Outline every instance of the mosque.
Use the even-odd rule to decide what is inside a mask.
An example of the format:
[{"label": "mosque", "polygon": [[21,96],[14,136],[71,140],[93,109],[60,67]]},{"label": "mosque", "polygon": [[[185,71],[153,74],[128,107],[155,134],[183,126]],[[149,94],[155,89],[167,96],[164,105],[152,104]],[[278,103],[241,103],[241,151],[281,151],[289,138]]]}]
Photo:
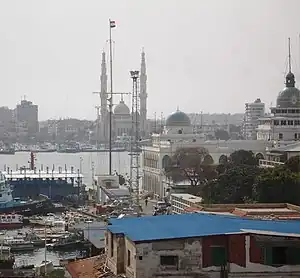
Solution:
[{"label": "mosque", "polygon": [[[106,57],[105,52],[102,53],[101,74],[100,79],[101,83],[100,100],[101,100],[100,115],[100,122],[99,126],[100,130],[100,136],[99,140],[104,143],[109,141],[109,121],[108,98],[109,94],[107,88],[107,81],[108,83],[107,74]],[[112,136],[115,140],[119,136],[132,136],[132,122],[133,116],[127,104],[125,103],[123,95],[121,93],[121,99],[119,103],[113,108],[112,123]],[[138,116],[139,120],[139,126],[141,133],[141,137],[143,138],[149,135],[150,131],[150,124],[147,118],[147,78],[146,67],[145,52],[143,51],[141,55],[141,66],[139,80],[139,110],[140,112]]]},{"label": "mosque", "polygon": [[273,141],[276,147],[282,147],[290,144],[300,140],[300,90],[295,87],[296,82],[295,80],[295,76],[292,72],[291,65],[291,56],[289,50],[289,70],[286,76],[285,87],[279,94],[277,98],[276,106],[271,108],[271,113],[268,117],[264,117],[259,120],[259,124],[257,130],[257,140],[269,140]]},{"label": "mosque", "polygon": [[235,151],[241,149],[253,151],[256,157],[264,162],[267,154],[275,148],[279,147],[280,143],[291,144],[300,139],[300,91],[295,86],[295,77],[291,70],[290,62],[289,64],[289,71],[286,77],[286,86],[278,95],[276,107],[271,109],[271,115],[260,119],[260,124],[257,129],[257,140],[230,140],[226,141],[216,140],[208,141],[204,139],[204,134],[198,134],[194,132],[189,116],[178,109],[168,117],[162,134],[152,134],[152,145],[143,147],[142,158],[143,182],[143,191],[154,193],[154,196],[161,197],[166,196],[166,190],[169,186],[169,182],[165,179],[164,169],[171,157],[178,148],[189,147],[203,147],[207,149],[211,160],[216,164],[227,160],[230,154]]}]

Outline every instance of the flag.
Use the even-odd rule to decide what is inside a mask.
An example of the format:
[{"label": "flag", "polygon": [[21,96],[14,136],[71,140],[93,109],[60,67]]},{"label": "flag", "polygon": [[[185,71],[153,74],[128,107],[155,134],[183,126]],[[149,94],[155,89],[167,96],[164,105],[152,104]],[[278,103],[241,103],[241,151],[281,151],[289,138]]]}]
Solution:
[{"label": "flag", "polygon": [[115,28],[116,26],[116,25],[115,21],[111,21],[110,19],[110,28]]}]

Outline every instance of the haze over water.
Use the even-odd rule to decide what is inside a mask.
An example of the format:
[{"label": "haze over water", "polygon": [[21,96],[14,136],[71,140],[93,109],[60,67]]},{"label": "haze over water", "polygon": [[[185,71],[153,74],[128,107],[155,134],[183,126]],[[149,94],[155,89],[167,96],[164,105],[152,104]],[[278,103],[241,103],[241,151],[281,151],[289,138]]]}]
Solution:
[{"label": "haze over water", "polygon": [[[108,174],[108,153],[77,153],[73,154],[59,153],[36,153],[36,168],[41,170],[42,164],[45,171],[48,166],[50,172],[54,164],[56,171],[60,166],[64,170],[66,164],[68,171],[73,166],[75,171],[81,167],[82,169],[82,173],[84,176],[84,183],[90,187],[92,183],[92,166],[94,163],[95,174]],[[3,170],[5,165],[9,167],[13,170],[16,170],[16,166],[20,167],[24,166],[28,167],[28,163],[30,159],[30,152],[18,152],[14,155],[0,155],[0,170]],[[124,174],[129,173],[130,162],[130,158],[127,152],[113,152],[112,155],[112,167],[113,171],[115,170],[119,173]]]}]

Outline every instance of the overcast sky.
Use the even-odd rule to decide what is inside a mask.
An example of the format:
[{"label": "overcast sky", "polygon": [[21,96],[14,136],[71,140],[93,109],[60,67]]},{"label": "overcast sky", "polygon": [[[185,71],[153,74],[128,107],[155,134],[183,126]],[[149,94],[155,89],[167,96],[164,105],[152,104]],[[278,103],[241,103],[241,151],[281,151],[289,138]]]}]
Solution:
[{"label": "overcast sky", "polygon": [[[243,112],[244,104],[259,97],[269,106],[271,102],[275,103],[278,92],[284,85],[284,74],[287,69],[287,37],[292,38],[293,69],[300,84],[300,48],[299,44],[300,22],[300,0],[294,0],[149,0],[108,0],[104,1],[98,0],[0,0],[0,86],[1,106],[14,107],[24,94],[30,100],[39,105],[39,116],[41,120],[49,118],[70,117],[94,119],[96,115],[95,105],[99,104],[99,98],[91,92],[100,89],[99,75],[102,49],[107,50],[108,28],[108,18],[115,19],[117,26],[113,31],[115,56],[114,61],[114,87],[117,92],[129,92],[131,87],[129,71],[140,67],[140,53],[143,46],[145,50],[148,75],[148,117],[153,117],[154,112],[168,114],[175,110],[179,105],[180,110],[187,112]],[[129,97],[125,97],[125,101],[129,101]]]}]

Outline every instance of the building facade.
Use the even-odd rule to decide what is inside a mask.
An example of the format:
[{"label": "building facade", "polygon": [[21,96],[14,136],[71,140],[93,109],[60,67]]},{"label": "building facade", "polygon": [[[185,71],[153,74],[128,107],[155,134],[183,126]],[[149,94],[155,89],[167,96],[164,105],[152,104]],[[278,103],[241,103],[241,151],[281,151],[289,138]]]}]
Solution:
[{"label": "building facade", "polygon": [[294,142],[300,139],[300,90],[296,86],[295,76],[292,72],[291,67],[291,58],[289,54],[289,71],[286,76],[285,87],[279,94],[276,102],[276,106],[271,108],[271,115],[267,117],[261,118],[259,121],[259,125],[257,129],[257,140],[270,140],[274,142],[278,146],[286,145]]},{"label": "building facade", "polygon": [[38,112],[38,105],[33,104],[32,102],[24,99],[21,103],[16,106],[15,113],[17,128],[17,132],[21,137],[25,136],[30,137],[35,137],[39,131]]},{"label": "building facade", "polygon": [[263,117],[265,113],[265,104],[260,101],[262,100],[258,99],[257,98],[254,102],[245,104],[245,110],[243,128],[243,134],[245,139],[250,140],[255,140],[257,137],[257,133],[256,129],[257,129],[259,122],[259,118]]},{"label": "building facade", "polygon": [[186,277],[216,278],[223,277],[287,277],[300,275],[300,243],[299,236],[296,232],[300,224],[292,221],[286,222],[263,220],[250,220],[216,215],[194,214],[159,216],[147,218],[124,219],[112,221],[108,228],[106,235],[106,246],[107,266],[114,275],[125,275],[130,278],[171,277],[169,278]]},{"label": "building facade", "polygon": [[210,160],[217,164],[221,161],[227,160],[230,154],[235,151],[241,149],[253,151],[255,155],[260,158],[264,158],[267,147],[271,147],[272,143],[268,141],[248,140],[230,140],[226,141],[218,140],[205,140],[204,134],[194,133],[194,129],[188,116],[184,112],[177,110],[168,117],[162,134],[152,134],[152,145],[143,147],[142,156],[143,186],[143,191],[154,193],[154,196],[158,197],[162,197],[166,196],[168,182],[166,181],[164,169],[178,148],[197,148],[202,147],[208,150]]}]

